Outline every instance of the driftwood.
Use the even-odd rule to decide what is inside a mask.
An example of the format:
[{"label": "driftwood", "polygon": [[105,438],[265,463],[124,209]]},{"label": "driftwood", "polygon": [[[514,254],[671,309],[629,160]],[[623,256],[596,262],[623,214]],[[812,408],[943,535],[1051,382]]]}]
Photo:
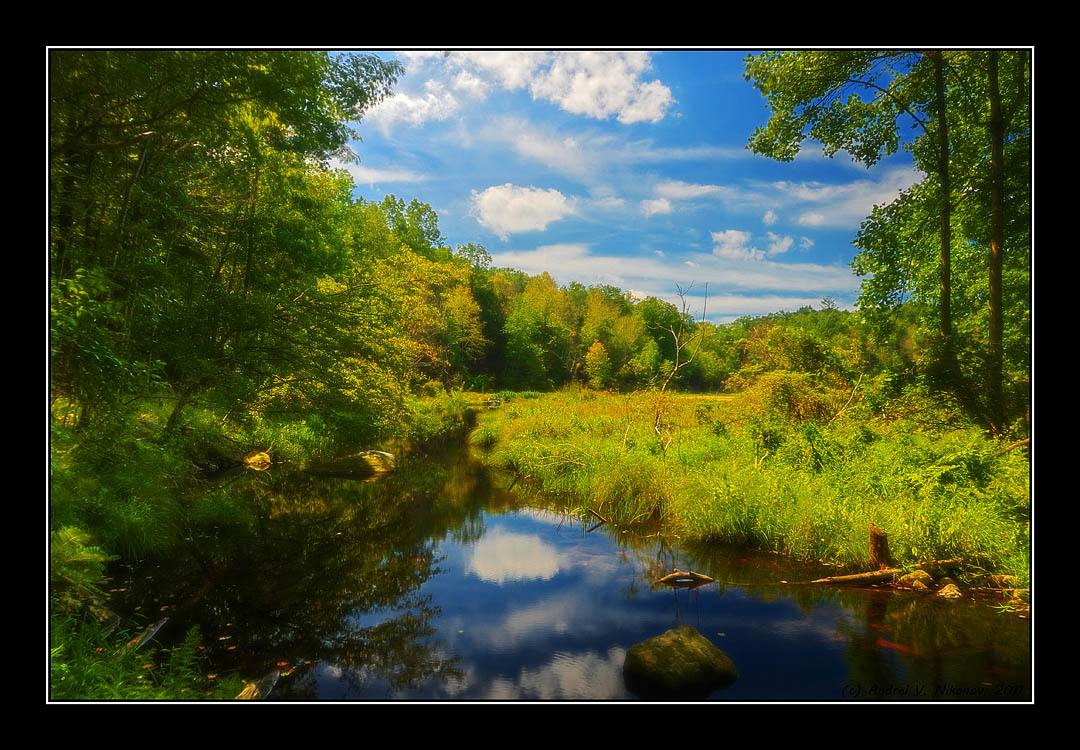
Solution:
[{"label": "driftwood", "polygon": [[[864,585],[892,581],[905,574],[905,570],[901,568],[890,568],[881,570],[862,573],[827,577],[799,583],[813,584]],[[930,572],[947,570],[961,565],[962,561],[958,559],[930,561],[918,564],[914,568]]]},{"label": "driftwood", "polygon": [[148,625],[142,632],[130,640],[124,647],[125,651],[139,649],[153,637],[167,622],[169,618],[166,617]]},{"label": "driftwood", "polygon": [[657,583],[679,588],[694,588],[714,581],[714,579],[706,575],[690,571],[681,571],[677,570],[657,580]]},{"label": "driftwood", "polygon": [[[804,584],[865,585],[894,581],[906,573],[903,569],[895,567],[889,552],[887,534],[873,522],[869,524],[869,547],[872,562],[878,566],[878,570],[861,573],[827,577],[810,581],[796,582]],[[915,569],[920,569],[929,573],[957,567],[963,562],[957,558],[952,560],[929,561],[915,565]]]},{"label": "driftwood", "polygon": [[1027,438],[1014,443],[999,451],[995,455],[999,456],[1004,454],[1018,447],[1030,444],[1030,438]]}]

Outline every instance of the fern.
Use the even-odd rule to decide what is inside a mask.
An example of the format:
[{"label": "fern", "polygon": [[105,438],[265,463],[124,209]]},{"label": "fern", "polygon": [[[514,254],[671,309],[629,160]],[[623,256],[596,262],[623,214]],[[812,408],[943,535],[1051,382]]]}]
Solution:
[{"label": "fern", "polygon": [[116,558],[93,544],[90,535],[81,529],[70,526],[51,532],[50,547],[50,576],[54,602],[63,608],[79,607],[91,601],[106,596],[97,584],[103,576],[106,563]]}]

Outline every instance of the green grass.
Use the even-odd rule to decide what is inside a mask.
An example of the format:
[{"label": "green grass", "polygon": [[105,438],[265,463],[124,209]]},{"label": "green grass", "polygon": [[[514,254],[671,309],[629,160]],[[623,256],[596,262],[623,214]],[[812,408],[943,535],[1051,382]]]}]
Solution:
[{"label": "green grass", "polygon": [[[822,388],[805,389],[774,381],[732,396],[645,393],[625,395],[569,390],[534,399],[510,400],[497,410],[482,413],[472,440],[488,464],[517,472],[547,491],[569,499],[582,512],[594,512],[618,525],[663,520],[668,531],[690,540],[741,544],[860,570],[869,565],[868,530],[871,522],[886,530],[897,564],[908,565],[931,559],[963,558],[969,570],[1014,574],[1027,582],[1030,556],[1028,461],[1021,451],[995,455],[1000,447],[970,427],[928,432],[905,420],[877,420],[853,408],[834,419],[851,394]],[[655,429],[657,409],[661,413],[660,430]]]}]

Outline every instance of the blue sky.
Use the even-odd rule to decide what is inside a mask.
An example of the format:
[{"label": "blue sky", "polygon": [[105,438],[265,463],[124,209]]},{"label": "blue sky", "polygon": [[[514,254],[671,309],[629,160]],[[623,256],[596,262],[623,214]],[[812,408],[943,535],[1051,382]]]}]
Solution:
[{"label": "blue sky", "polygon": [[868,169],[841,153],[829,160],[810,142],[795,161],[780,164],[745,149],[750,133],[769,119],[765,100],[742,75],[746,50],[521,50],[379,52],[402,62],[406,71],[389,98],[368,112],[359,126],[358,164],[345,165],[355,177],[357,196],[376,201],[391,193],[407,201],[417,198],[438,212],[441,229],[451,246],[472,242],[485,245],[496,266],[515,267],[534,275],[547,270],[559,283],[612,284],[642,297],[651,295],[680,304],[676,290],[693,286],[686,298],[690,311],[699,316],[708,288],[707,318],[719,323],[739,317],[815,306],[827,295],[850,310],[861,282],[850,270],[854,237],[874,204],[886,203],[921,178],[904,151]]}]

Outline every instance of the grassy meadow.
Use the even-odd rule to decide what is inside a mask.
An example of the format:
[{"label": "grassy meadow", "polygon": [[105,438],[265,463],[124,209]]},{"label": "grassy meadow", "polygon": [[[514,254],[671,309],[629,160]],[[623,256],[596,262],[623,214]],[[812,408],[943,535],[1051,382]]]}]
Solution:
[{"label": "grassy meadow", "polygon": [[552,394],[503,394],[503,405],[482,414],[470,440],[488,465],[516,472],[566,502],[573,512],[598,516],[618,526],[662,522],[665,531],[687,540],[740,544],[862,571],[870,565],[868,529],[871,522],[887,531],[894,562],[902,566],[929,560],[963,558],[967,574],[1012,574],[1028,585],[1030,552],[1029,463],[1025,450],[1005,451],[976,428],[949,425],[949,414],[934,414],[925,404],[911,405],[911,415],[894,403],[889,413],[869,414],[862,394],[811,387],[796,374],[767,375],[742,392],[731,395],[690,395],[642,391],[626,394],[569,388]]}]

